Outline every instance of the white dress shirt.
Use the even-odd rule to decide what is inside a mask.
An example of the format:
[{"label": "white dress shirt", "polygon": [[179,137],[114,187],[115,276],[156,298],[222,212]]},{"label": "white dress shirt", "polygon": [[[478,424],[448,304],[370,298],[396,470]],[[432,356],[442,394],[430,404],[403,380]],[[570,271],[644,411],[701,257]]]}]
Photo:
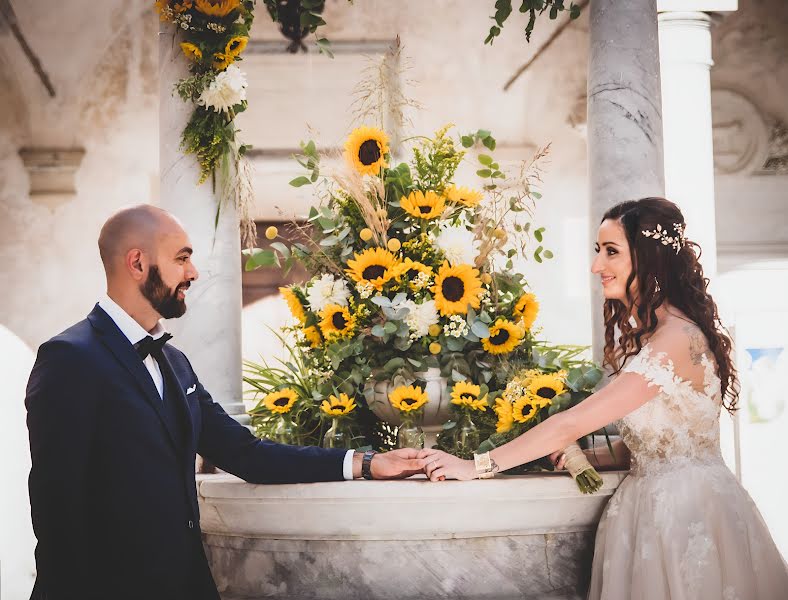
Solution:
[{"label": "white dress shirt", "polygon": [[[122,308],[106,294],[98,301],[99,305],[115,323],[132,345],[137,343],[149,335],[155,339],[159,338],[167,332],[159,321],[149,333]],[[163,378],[159,365],[152,355],[148,355],[143,362],[151,376],[161,398],[163,398]],[[343,476],[345,480],[353,480],[353,450],[349,450],[346,454],[343,461]]]}]

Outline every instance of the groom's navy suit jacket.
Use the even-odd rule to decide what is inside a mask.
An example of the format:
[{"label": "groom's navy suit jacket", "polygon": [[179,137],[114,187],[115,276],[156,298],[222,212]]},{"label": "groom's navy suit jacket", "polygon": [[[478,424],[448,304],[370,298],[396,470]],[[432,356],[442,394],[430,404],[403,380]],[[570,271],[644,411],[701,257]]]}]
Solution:
[{"label": "groom's navy suit jacket", "polygon": [[166,386],[163,400],[139,355],[111,318],[97,305],[87,318],[41,346],[28,385],[26,401],[32,460],[29,486],[33,524],[38,541],[36,552],[37,576],[32,598],[44,600],[142,600],[217,599],[218,595],[201,544],[194,468],[196,451],[226,471],[253,483],[282,483],[342,480],[345,451],[285,446],[258,440],[211,399],[183,353],[169,345],[164,345],[164,360],[158,360]]}]

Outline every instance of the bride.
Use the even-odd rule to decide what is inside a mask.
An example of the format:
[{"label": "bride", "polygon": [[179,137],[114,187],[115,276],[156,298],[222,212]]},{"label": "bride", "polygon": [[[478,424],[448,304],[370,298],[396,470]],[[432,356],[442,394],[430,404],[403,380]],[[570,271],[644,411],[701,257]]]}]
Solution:
[{"label": "bride", "polygon": [[431,480],[483,478],[550,454],[560,468],[565,460],[559,451],[581,437],[616,421],[631,459],[631,472],[610,500],[598,527],[589,594],[590,599],[631,600],[703,599],[724,600],[776,600],[788,597],[788,569],[752,500],[723,462],[719,445],[719,419],[721,408],[735,412],[739,386],[731,354],[731,339],[723,332],[698,259],[698,246],[684,237],[685,218],[675,204],[658,197],[620,203],[606,213],[599,228],[592,273],[599,274],[605,297],[605,363],[614,370],[614,381],[570,410],[559,413],[505,445],[467,462],[432,448],[419,454],[428,460],[426,471]]}]

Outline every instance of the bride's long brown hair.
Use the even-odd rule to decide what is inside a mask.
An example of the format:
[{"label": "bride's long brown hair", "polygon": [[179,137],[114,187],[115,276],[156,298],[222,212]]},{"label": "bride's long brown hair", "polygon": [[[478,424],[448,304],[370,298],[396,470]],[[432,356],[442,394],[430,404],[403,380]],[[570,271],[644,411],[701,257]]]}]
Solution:
[{"label": "bride's long brown hair", "polygon": [[[709,282],[699,262],[700,245],[685,239],[678,252],[671,244],[666,245],[642,234],[642,230],[655,231],[658,224],[672,237],[676,237],[675,224],[684,229],[685,221],[680,209],[673,203],[663,198],[650,197],[618,204],[606,212],[602,220],[618,220],[624,229],[629,246],[633,269],[626,283],[626,303],[620,300],[606,300],[604,304],[605,334],[604,362],[618,373],[630,357],[638,353],[657,326],[656,309],[666,302],[681,311],[701,329],[715,358],[724,406],[730,412],[736,411],[739,392],[739,386],[736,369],[731,356],[732,342],[719,318],[717,307],[707,290]],[[630,321],[635,306],[637,324],[633,326]],[[621,333],[617,344],[615,339],[616,326]],[[634,281],[637,292],[634,299],[631,290]]]}]

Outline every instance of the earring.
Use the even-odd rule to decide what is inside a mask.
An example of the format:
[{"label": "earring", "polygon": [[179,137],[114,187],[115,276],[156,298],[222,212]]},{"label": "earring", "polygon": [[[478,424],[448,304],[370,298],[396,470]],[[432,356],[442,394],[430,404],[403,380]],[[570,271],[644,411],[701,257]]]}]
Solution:
[{"label": "earring", "polygon": [[655,276],[654,280],[655,286],[655,291],[660,293],[661,289],[657,278]]}]

